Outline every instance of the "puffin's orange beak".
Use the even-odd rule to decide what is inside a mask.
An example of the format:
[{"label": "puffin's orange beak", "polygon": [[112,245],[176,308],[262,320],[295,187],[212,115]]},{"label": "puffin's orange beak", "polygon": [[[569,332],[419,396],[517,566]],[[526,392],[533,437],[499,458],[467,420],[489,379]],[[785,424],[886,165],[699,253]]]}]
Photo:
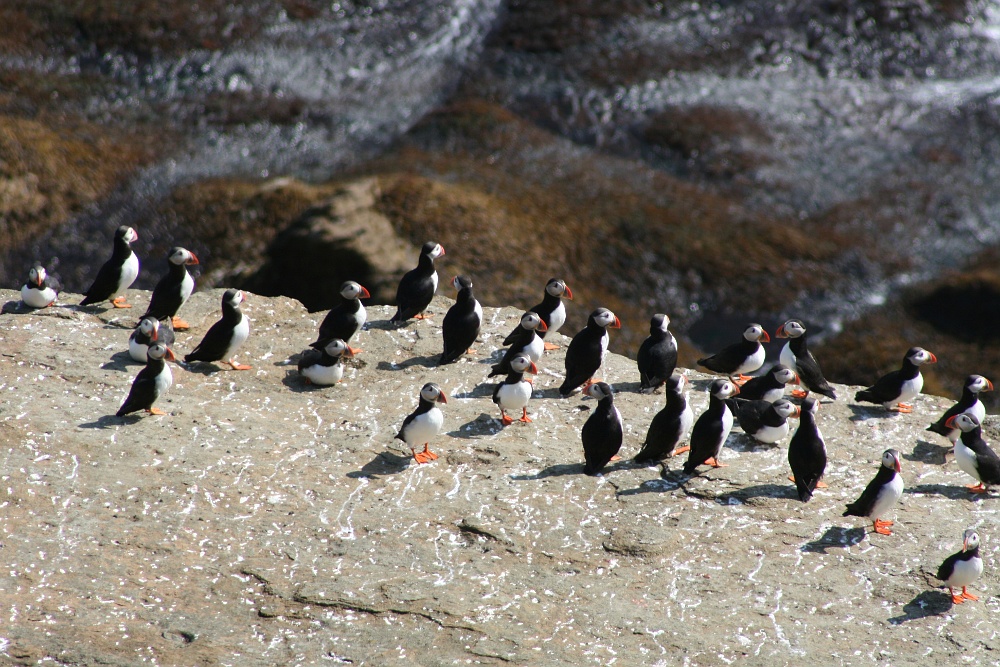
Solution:
[{"label": "puffin's orange beak", "polygon": [[795,384],[801,384],[801,381],[799,376],[796,372],[794,375],[794,380]]},{"label": "puffin's orange beak", "polygon": [[192,253],[190,253],[191,255],[190,259],[186,262],[186,265],[197,265],[200,263],[197,257]]},{"label": "puffin's orange beak", "polygon": [[801,414],[801,408],[800,406],[796,406],[794,414],[790,415],[795,418],[800,418]]},{"label": "puffin's orange beak", "polygon": [[897,473],[901,473],[901,467],[900,463],[898,459],[896,459],[895,462],[894,468]]},{"label": "puffin's orange beak", "polygon": [[788,337],[786,333],[784,328],[784,324],[780,325],[776,331],[775,337],[779,338],[786,338]]},{"label": "puffin's orange beak", "polygon": [[762,334],[760,338],[760,341],[765,343],[769,343],[771,339],[770,338],[770,337],[766,331],[762,329]]},{"label": "puffin's orange beak", "polygon": [[954,415],[946,420],[945,425],[947,428],[954,429],[955,427],[955,423],[954,423],[958,415]]},{"label": "puffin's orange beak", "polygon": [[929,352],[928,353],[930,357],[930,361],[931,363],[935,363],[938,361],[937,357],[933,353]]},{"label": "puffin's orange beak", "polygon": [[569,286],[567,284],[565,287],[564,297],[573,300],[573,295],[571,290]]},{"label": "puffin's orange beak", "polygon": [[174,361],[177,359],[176,358],[173,352],[170,348],[167,348],[166,351],[164,358],[169,361]]},{"label": "puffin's orange beak", "polygon": [[993,391],[994,387],[992,383],[989,379],[986,379],[987,384],[987,388],[982,391]]},{"label": "puffin's orange beak", "polygon": [[619,329],[621,328],[621,324],[620,320],[616,315],[614,321],[614,322],[611,326],[612,328]]},{"label": "puffin's orange beak", "polygon": [[539,373],[536,364],[533,362],[532,361],[527,371],[530,373],[535,374]]},{"label": "puffin's orange beak", "polygon": [[370,298],[370,293],[365,287],[361,286],[361,291],[359,295],[359,298]]},{"label": "puffin's orange beak", "polygon": [[544,320],[540,320],[539,324],[537,328],[538,331],[545,332],[548,330],[548,327]]}]

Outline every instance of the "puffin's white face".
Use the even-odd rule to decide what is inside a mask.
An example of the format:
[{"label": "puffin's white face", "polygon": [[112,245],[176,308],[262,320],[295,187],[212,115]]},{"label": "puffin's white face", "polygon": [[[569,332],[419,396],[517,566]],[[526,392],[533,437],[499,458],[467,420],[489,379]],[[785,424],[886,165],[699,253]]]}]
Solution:
[{"label": "puffin's white face", "polygon": [[244,296],[241,290],[234,290],[234,292],[231,296],[227,301],[228,304],[233,307],[238,307],[244,300]]},{"label": "puffin's white face", "polygon": [[597,400],[601,400],[611,395],[612,393],[611,387],[606,383],[602,382],[598,382],[588,386],[585,393],[589,396]]},{"label": "puffin's white face", "polygon": [[189,251],[180,247],[178,247],[173,249],[168,257],[168,261],[176,265],[194,265],[199,264],[199,262],[195,255]]},{"label": "puffin's white face", "polygon": [[539,315],[532,311],[528,311],[521,317],[521,326],[528,330],[537,330],[546,331],[547,327],[542,320]]},{"label": "puffin's white face", "polygon": [[137,232],[133,228],[129,227],[125,233],[124,238],[126,242],[130,244],[138,239]]},{"label": "puffin's white face", "polygon": [[438,385],[434,383],[427,383],[421,388],[420,395],[422,399],[431,402],[436,402],[447,403],[447,399]]},{"label": "puffin's white face", "polygon": [[964,432],[972,431],[973,430],[981,425],[977,417],[974,415],[966,413],[961,413],[950,418],[945,424],[950,428],[958,428]]},{"label": "puffin's white face", "polygon": [[347,300],[352,300],[360,298],[368,298],[369,295],[366,289],[358,283],[353,281],[347,281],[342,286],[340,290],[340,295]]},{"label": "puffin's white face", "polygon": [[522,373],[528,372],[529,373],[537,374],[537,367],[527,355],[519,354],[512,359],[510,363],[511,367],[515,372]]},{"label": "puffin's white face", "polygon": [[900,459],[899,453],[893,449],[887,449],[882,456],[882,466],[893,470],[898,473],[901,472]]},{"label": "puffin's white face", "polygon": [[445,254],[444,248],[439,244],[435,244],[434,248],[430,251],[429,255],[433,260]]},{"label": "puffin's white face", "polygon": [[778,365],[772,371],[773,377],[779,382],[783,384],[788,384],[792,382],[798,382],[798,378],[795,372],[784,366]]},{"label": "puffin's white face", "polygon": [[965,530],[963,533],[963,551],[970,551],[980,546],[980,539],[976,530],[970,528]]},{"label": "puffin's white face", "polygon": [[726,399],[738,394],[739,390],[737,386],[728,380],[722,379],[715,379],[710,386],[710,391],[711,395],[719,399]]},{"label": "puffin's white face", "polygon": [[152,317],[144,317],[139,324],[139,330],[145,335],[149,337],[154,341],[158,340],[159,321]]},{"label": "puffin's white face", "polygon": [[347,344],[341,339],[333,339],[324,347],[324,351],[329,355],[333,357],[339,357],[343,355],[347,352],[348,348]]},{"label": "puffin's white face", "polygon": [[781,416],[786,419],[790,417],[799,417],[799,408],[787,400],[782,399],[775,402],[773,406],[776,412]]},{"label": "puffin's white face", "polygon": [[794,319],[792,319],[785,322],[779,329],[778,337],[795,338],[802,336],[806,331],[805,327],[801,321]]},{"label": "puffin's white face", "polygon": [[967,386],[972,393],[980,393],[986,391],[993,391],[993,385],[989,379],[979,375],[974,375],[972,381],[967,384]]},{"label": "puffin's white face", "polygon": [[172,362],[175,358],[173,353],[171,350],[161,343],[155,343],[148,347],[147,354],[149,359],[157,360],[165,358]]},{"label": "puffin's white face", "polygon": [[571,291],[564,281],[557,279],[552,279],[547,284],[545,289],[548,294],[555,297],[560,297],[564,296],[572,301],[572,293]]},{"label": "puffin's white face", "polygon": [[761,325],[755,323],[749,325],[744,332],[743,337],[749,341],[770,342],[770,337]]},{"label": "puffin's white face", "polygon": [[915,365],[919,366],[925,363],[936,363],[937,359],[934,354],[922,348],[916,347],[911,349],[907,356],[908,360]]},{"label": "puffin's white face", "polygon": [[594,321],[599,325],[605,328],[620,328],[621,326],[620,320],[617,317],[612,311],[604,308],[599,308],[593,315]]},{"label": "puffin's white face", "polygon": [[29,270],[29,283],[36,285],[40,288],[48,275],[45,270],[41,265],[36,265]]}]

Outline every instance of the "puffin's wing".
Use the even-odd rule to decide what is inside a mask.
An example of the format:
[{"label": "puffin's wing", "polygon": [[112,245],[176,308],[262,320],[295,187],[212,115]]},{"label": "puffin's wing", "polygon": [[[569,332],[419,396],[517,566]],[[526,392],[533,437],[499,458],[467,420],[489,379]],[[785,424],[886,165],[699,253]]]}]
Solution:
[{"label": "puffin's wing", "polygon": [[900,378],[900,373],[897,369],[879,378],[875,384],[861,391],[857,392],[856,399],[874,403],[884,403],[892,401],[899,397],[902,382]]},{"label": "puffin's wing", "polygon": [[185,356],[185,361],[216,361],[222,358],[229,346],[231,336],[225,323],[221,320],[212,325],[198,346],[190,353]]}]

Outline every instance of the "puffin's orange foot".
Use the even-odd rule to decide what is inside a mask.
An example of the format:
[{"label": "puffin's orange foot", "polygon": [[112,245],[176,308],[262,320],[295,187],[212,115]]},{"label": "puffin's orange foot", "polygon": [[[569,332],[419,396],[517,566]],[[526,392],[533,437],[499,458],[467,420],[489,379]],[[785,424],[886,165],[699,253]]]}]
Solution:
[{"label": "puffin's orange foot", "polygon": [[[816,488],[828,488],[827,484],[821,481],[817,481]],[[790,481],[795,482],[795,476],[793,475],[789,475],[788,478]]]},{"label": "puffin's orange foot", "polygon": [[979,600],[978,596],[967,592],[966,587],[963,586],[962,593],[961,597],[966,600],[975,601]]},{"label": "puffin's orange foot", "polygon": [[953,593],[952,596],[952,602],[955,604],[962,604],[965,600],[965,598],[960,594],[957,595]]},{"label": "puffin's orange foot", "polygon": [[50,307],[57,302],[54,300],[44,306],[44,308],[46,308]]},{"label": "puffin's orange foot", "polygon": [[223,362],[229,365],[235,370],[250,370],[253,366],[241,364],[232,360],[228,360],[228,361]]},{"label": "puffin's orange foot", "polygon": [[804,398],[808,396],[810,392],[800,389],[795,389],[791,391],[791,396],[795,398]]},{"label": "puffin's orange foot", "polygon": [[414,319],[420,320],[427,319],[428,319],[432,316],[430,315],[422,312],[415,315],[414,314]]},{"label": "puffin's orange foot", "polygon": [[683,453],[690,451],[691,447],[688,445],[675,449],[671,456],[676,456]]},{"label": "puffin's orange foot", "polygon": [[525,407],[524,409],[523,407],[522,416],[519,420],[520,422],[527,423],[531,423],[534,421],[530,418],[529,418]]},{"label": "puffin's orange foot", "polygon": [[905,414],[909,414],[913,412],[913,405],[911,404],[900,403],[890,409],[890,410]]},{"label": "puffin's orange foot", "polygon": [[502,414],[501,421],[501,422],[503,426],[507,426],[513,423],[513,418],[505,414]]},{"label": "puffin's orange foot", "polygon": [[434,460],[438,459],[438,454],[434,453],[429,450],[429,443],[425,445],[424,450],[420,453],[425,456],[430,460]]},{"label": "puffin's orange foot", "polygon": [[704,462],[704,463],[714,468],[728,467],[728,464],[723,464],[718,461],[715,457],[711,457]]},{"label": "puffin's orange foot", "polygon": [[476,349],[472,347],[471,347],[467,349],[466,354],[473,355],[477,355],[478,353]]},{"label": "puffin's orange foot", "polygon": [[175,330],[186,330],[190,328],[190,325],[184,320],[176,316],[173,316],[171,321],[172,325]]},{"label": "puffin's orange foot", "polygon": [[126,309],[127,308],[132,308],[132,306],[126,302],[126,296],[121,296],[112,300],[112,305],[116,308]]},{"label": "puffin's orange foot", "polygon": [[967,487],[971,492],[976,493],[986,493],[987,489],[981,481],[980,483],[976,484],[967,485]]},{"label": "puffin's orange foot", "polygon": [[892,533],[889,529],[888,526],[894,525],[892,521],[875,520],[873,526],[876,533],[884,535],[892,535]]},{"label": "puffin's orange foot", "polygon": [[562,347],[561,346],[545,341],[543,347],[544,350],[554,350],[559,349]]},{"label": "puffin's orange foot", "polygon": [[738,386],[742,386],[744,384],[752,378],[752,376],[748,376],[740,373],[737,377],[731,378],[732,382]]},{"label": "puffin's orange foot", "polygon": [[155,415],[166,415],[167,413],[157,408],[153,407],[152,407],[147,410],[148,414]]},{"label": "puffin's orange foot", "polygon": [[621,459],[621,457],[617,455],[615,455],[611,457],[610,462],[616,461],[620,461]]},{"label": "puffin's orange foot", "polygon": [[422,452],[417,452],[411,449],[414,458],[418,464],[424,464],[428,463],[432,460],[426,453]]},{"label": "puffin's orange foot", "polygon": [[363,350],[359,348],[355,348],[348,346],[348,351],[351,356],[359,354],[363,352]]}]

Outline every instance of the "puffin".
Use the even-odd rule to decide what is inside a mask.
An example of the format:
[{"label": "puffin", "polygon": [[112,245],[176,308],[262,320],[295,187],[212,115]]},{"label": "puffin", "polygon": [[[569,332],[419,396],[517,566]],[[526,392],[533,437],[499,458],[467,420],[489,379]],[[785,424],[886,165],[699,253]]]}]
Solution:
[{"label": "puffin", "polygon": [[[345,281],[340,287],[339,294],[342,301],[327,313],[320,325],[317,340],[310,344],[312,348],[323,350],[332,339],[339,339],[348,343],[355,334],[362,329],[367,320],[367,312],[360,300],[370,298],[370,293],[366,288],[354,281]],[[357,348],[350,348],[352,356],[363,351]]]},{"label": "puffin", "polygon": [[955,447],[956,462],[959,468],[977,480],[978,484],[970,485],[967,487],[975,493],[988,493],[987,485],[995,485],[1000,484],[1000,458],[985,441],[982,437],[981,424],[974,414],[966,413],[960,413],[948,419],[947,425],[951,428],[958,428],[961,432],[961,436]]},{"label": "puffin", "polygon": [[[573,300],[572,289],[562,280],[552,277],[545,286],[543,301],[528,310],[537,313],[546,325],[546,330],[539,333],[540,337],[544,339],[547,333],[556,333],[566,322],[566,312],[563,298]],[[544,340],[544,350],[557,350],[560,346]]]},{"label": "puffin", "polygon": [[585,459],[584,474],[597,475],[610,461],[614,460],[620,449],[623,441],[623,424],[620,412],[614,404],[612,387],[606,382],[600,381],[587,386],[585,393],[598,401],[598,405],[584,424],[581,433]]},{"label": "puffin", "polygon": [[56,301],[60,287],[58,281],[49,277],[44,267],[36,263],[29,271],[28,281],[21,287],[21,300],[27,307],[38,309],[50,306]]},{"label": "puffin", "polygon": [[129,354],[132,359],[146,364],[148,347],[154,343],[161,343],[170,349],[174,342],[174,333],[170,320],[161,321],[149,316],[143,318],[129,337]]},{"label": "puffin", "polygon": [[657,462],[688,451],[690,446],[677,447],[678,442],[688,435],[693,425],[694,419],[693,412],[686,399],[687,379],[683,374],[673,373],[664,383],[666,404],[651,420],[642,449],[635,457],[635,461],[641,463]]},{"label": "puffin", "polygon": [[962,394],[958,402],[952,406],[934,423],[929,426],[926,430],[945,436],[954,446],[962,433],[959,429],[949,428],[945,425],[950,418],[960,413],[967,412],[977,417],[978,421],[982,422],[986,414],[984,405],[979,399],[979,393],[986,391],[993,391],[993,385],[991,381],[980,375],[973,374],[967,377],[964,384]]},{"label": "puffin", "polygon": [[761,325],[756,323],[750,323],[745,330],[741,341],[726,347],[715,355],[699,359],[697,363],[714,372],[727,375],[732,382],[738,385],[750,379],[745,373],[753,372],[763,365],[765,358],[765,351],[761,343],[770,342],[770,337]]},{"label": "puffin", "polygon": [[886,449],[882,456],[881,465],[875,476],[855,502],[846,505],[846,510],[842,516],[852,516],[867,517],[873,520],[874,531],[880,534],[889,535],[893,534],[889,528],[895,522],[879,520],[879,517],[888,511],[901,497],[904,487],[901,475],[900,454],[896,449]]},{"label": "puffin", "polygon": [[799,424],[789,443],[788,452],[788,462],[793,474],[788,478],[795,483],[800,501],[807,502],[812,498],[816,488],[825,488],[826,484],[821,482],[827,463],[827,451],[824,439],[818,427],[816,416],[820,405],[818,399],[807,397],[802,400]]},{"label": "puffin", "polygon": [[442,327],[443,351],[438,363],[442,365],[456,362],[466,351],[471,349],[480,332],[483,316],[482,307],[473,294],[473,282],[468,276],[460,275],[451,280],[453,287],[458,291],[455,304],[450,307],[444,318]]},{"label": "puffin", "polygon": [[717,468],[726,466],[719,461],[719,456],[732,428],[734,417],[726,400],[739,394],[740,389],[733,381],[722,379],[715,379],[709,387],[709,403],[707,408],[699,417],[692,428],[688,458],[683,468],[684,474],[692,474],[701,464],[707,464]]},{"label": "puffin", "polygon": [[[973,583],[983,574],[983,561],[979,553],[980,539],[976,530],[970,528],[963,532],[963,545],[962,550],[947,557],[940,566],[937,573],[937,578],[943,581],[949,588],[953,604],[960,604],[967,600],[974,601],[980,599],[973,594],[967,592],[967,587]],[[959,587],[963,590],[961,594],[956,594],[954,589]]]},{"label": "puffin", "polygon": [[172,386],[172,374],[166,361],[174,361],[175,357],[172,351],[161,343],[154,343],[148,347],[146,366],[139,371],[124,402],[115,415],[119,417],[141,410],[157,415],[162,415],[167,413],[153,407],[154,402]]},{"label": "puffin", "polygon": [[417,267],[406,273],[401,279],[397,289],[396,298],[397,311],[389,321],[394,322],[403,322],[409,319],[424,319],[424,312],[432,300],[438,286],[438,276],[435,269],[434,260],[439,257],[445,255],[445,250],[441,245],[434,242],[427,242],[422,246]]},{"label": "puffin", "polygon": [[[447,404],[447,397],[436,383],[428,382],[420,389],[418,407],[405,418],[400,430],[394,438],[401,440],[409,446],[414,459],[420,465],[437,459],[438,455],[429,450],[429,441],[437,436],[443,425],[443,412],[437,407],[437,403]],[[425,445],[422,452],[417,452],[415,448],[421,444]]]},{"label": "puffin", "polygon": [[787,421],[788,417],[798,417],[801,409],[786,399],[781,399],[773,403],[763,400],[745,400],[741,397],[729,399],[730,408],[733,412],[744,433],[760,443],[765,444],[774,444],[785,437],[788,433],[790,428]]},{"label": "puffin", "polygon": [[505,379],[496,385],[492,397],[493,402],[500,408],[502,426],[513,424],[513,418],[507,415],[507,411],[522,410],[522,415],[519,421],[526,423],[532,422],[527,413],[526,406],[532,394],[532,387],[530,379],[523,378],[525,373],[537,374],[538,370],[536,364],[524,353],[513,356],[510,362],[510,371]]},{"label": "puffin", "polygon": [[175,315],[194,291],[195,282],[186,267],[199,264],[197,257],[187,249],[180,247],[174,247],[167,254],[168,271],[158,282],[154,288],[146,311],[143,317],[153,317],[158,320],[170,319],[175,330],[185,330],[189,328],[189,324]]},{"label": "puffin", "polygon": [[912,413],[913,406],[910,402],[921,392],[923,385],[923,378],[920,371],[920,366],[927,362],[934,363],[938,360],[934,354],[919,347],[911,347],[906,353],[900,369],[883,375],[874,385],[856,393],[855,400],[882,404],[885,408],[902,413]]},{"label": "puffin", "polygon": [[565,357],[566,378],[559,388],[561,396],[566,397],[575,392],[580,386],[589,381],[601,366],[607,353],[609,341],[608,328],[620,329],[621,323],[618,317],[611,311],[605,308],[599,308],[590,313],[586,327],[576,334],[569,345]]},{"label": "puffin", "polygon": [[114,236],[112,257],[100,268],[94,281],[87,291],[80,305],[89,305],[109,300],[115,308],[132,308],[127,302],[124,293],[138,276],[140,268],[139,260],[129,245],[139,238],[133,227],[122,225],[117,228]]},{"label": "puffin", "polygon": [[776,364],[768,372],[763,375],[751,378],[741,388],[740,397],[747,400],[764,400],[772,403],[784,397],[785,385],[795,382],[799,383],[799,379],[796,373],[784,364]]},{"label": "puffin", "polygon": [[659,313],[652,316],[650,323],[649,336],[642,342],[637,353],[636,359],[640,377],[640,392],[645,393],[650,393],[665,383],[672,375],[676,367],[678,354],[676,339],[668,329],[671,319],[665,314]]},{"label": "puffin", "polygon": [[343,339],[330,339],[323,350],[307,349],[302,355],[297,366],[299,374],[306,378],[306,382],[321,386],[333,386],[342,380],[344,368],[342,361],[344,357],[353,357],[353,352]]},{"label": "puffin", "polygon": [[538,315],[531,310],[522,315],[518,328],[506,337],[502,343],[509,346],[500,362],[493,365],[487,377],[493,377],[511,372],[510,361],[519,354],[526,354],[534,363],[540,359],[543,351],[543,342],[539,334],[548,328]]},{"label": "puffin", "polygon": [[796,398],[803,398],[811,391],[825,396],[833,400],[837,398],[835,390],[825,378],[813,354],[808,350],[805,333],[806,329],[801,320],[795,319],[790,319],[780,326],[776,332],[776,337],[789,339],[782,349],[779,358],[780,363],[795,371],[800,379],[796,382],[805,389],[793,390],[792,396]]},{"label": "puffin", "polygon": [[249,322],[240,309],[240,305],[245,299],[241,290],[227,289],[222,296],[222,318],[211,327],[196,348],[184,357],[186,363],[197,361],[209,362],[220,361],[229,365],[235,370],[249,370],[251,366],[238,363],[232,359],[236,351],[249,337]]}]

